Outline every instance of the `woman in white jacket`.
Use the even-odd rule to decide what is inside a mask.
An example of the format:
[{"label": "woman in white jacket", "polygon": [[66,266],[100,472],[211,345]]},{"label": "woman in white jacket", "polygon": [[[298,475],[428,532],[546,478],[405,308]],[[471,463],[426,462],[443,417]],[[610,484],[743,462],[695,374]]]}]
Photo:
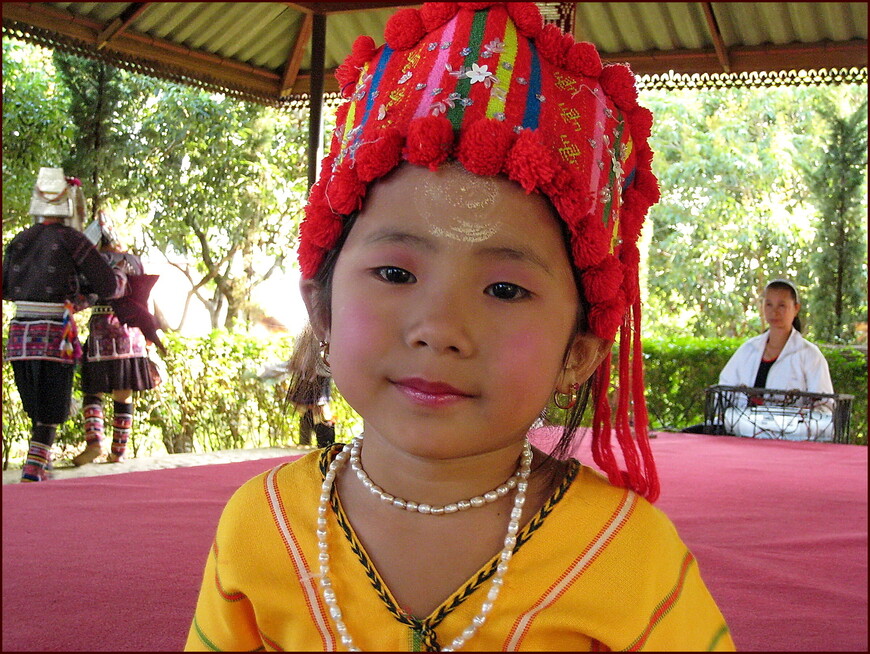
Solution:
[{"label": "woman in white jacket", "polygon": [[[774,280],[765,287],[763,312],[769,326],[768,331],[745,342],[734,354],[723,369],[719,378],[719,385],[774,389],[786,391],[793,390],[829,394],[834,392],[826,359],[817,346],[804,339],[800,332],[801,324],[798,316],[801,306],[797,290],[791,282],[784,280]],[[745,396],[736,393],[735,408],[726,411],[726,431],[756,437],[779,437],[774,429],[764,429],[742,407],[746,406]],[[833,428],[830,422],[831,400],[813,405],[812,415],[805,416],[802,428],[793,433],[795,437],[829,440],[833,435]],[[766,412],[756,412],[756,419]],[[788,432],[783,427],[779,432]]]}]

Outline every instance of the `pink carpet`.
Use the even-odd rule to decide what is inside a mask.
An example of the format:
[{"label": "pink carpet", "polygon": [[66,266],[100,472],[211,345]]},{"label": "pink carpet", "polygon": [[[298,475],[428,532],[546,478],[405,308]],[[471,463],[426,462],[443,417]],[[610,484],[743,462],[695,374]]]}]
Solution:
[{"label": "pink carpet", "polygon": [[[688,434],[661,434],[652,442],[664,489],[658,506],[669,514],[700,562],[702,573],[728,621],[738,648],[745,651],[867,651],[867,449],[859,446],[766,441]],[[181,649],[191,619],[203,566],[219,513],[232,491],[247,479],[282,462],[283,458],[3,487],[3,651],[171,651]],[[590,460],[586,443],[578,451],[584,462]]]}]

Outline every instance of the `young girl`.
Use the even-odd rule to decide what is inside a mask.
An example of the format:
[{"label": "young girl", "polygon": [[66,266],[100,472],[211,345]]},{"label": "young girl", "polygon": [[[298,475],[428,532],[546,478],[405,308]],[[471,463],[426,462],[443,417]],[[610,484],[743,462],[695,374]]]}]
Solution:
[{"label": "young girl", "polygon": [[[343,396],[364,417],[364,432],[347,445],[337,444],[248,481],[230,500],[219,523],[187,643],[187,649],[352,650],[404,651],[475,650],[734,649],[727,626],[699,576],[697,564],[666,517],[649,503],[658,496],[658,483],[647,438],[639,334],[638,237],[644,216],[658,194],[647,143],[652,116],[638,105],[632,76],[625,66],[603,67],[592,45],[575,42],[542,20],[533,3],[433,3],[397,12],[387,24],[384,47],[362,36],[337,75],[349,100],[340,110],[332,146],[306,208],[299,250],[304,296],[322,356]],[[563,437],[553,457],[530,446],[527,433],[551,401],[568,412]],[[566,457],[589,394],[594,398],[593,453],[606,477]],[[608,404],[610,346],[620,333],[615,429]]]}]

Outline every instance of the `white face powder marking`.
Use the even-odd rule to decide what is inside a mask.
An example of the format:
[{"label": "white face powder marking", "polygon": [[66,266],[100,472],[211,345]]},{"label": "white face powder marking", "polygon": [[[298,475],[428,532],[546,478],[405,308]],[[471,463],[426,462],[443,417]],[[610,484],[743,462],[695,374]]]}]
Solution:
[{"label": "white face powder marking", "polygon": [[[452,195],[445,195],[437,174],[425,174],[415,185],[413,196],[414,204],[418,214],[426,221],[431,234],[467,243],[481,242],[493,236],[502,224],[494,214],[497,190],[497,185],[494,178],[469,174],[456,193]],[[474,213],[474,220],[468,220],[456,215]]]}]

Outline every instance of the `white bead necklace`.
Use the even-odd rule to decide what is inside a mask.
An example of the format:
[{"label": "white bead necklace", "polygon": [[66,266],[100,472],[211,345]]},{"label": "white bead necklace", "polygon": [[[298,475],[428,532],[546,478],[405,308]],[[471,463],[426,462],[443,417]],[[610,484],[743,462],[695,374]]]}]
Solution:
[{"label": "white bead necklace", "polygon": [[504,483],[492,490],[466,500],[462,500],[444,505],[435,506],[425,503],[419,503],[392,495],[372,481],[362,466],[360,454],[363,438],[361,435],[352,442],[349,459],[350,466],[365,488],[382,501],[397,508],[417,513],[436,516],[454,513],[484,506],[506,495],[517,486],[519,479],[519,470]]},{"label": "white bead necklace", "polygon": [[[524,441],[520,465],[517,473],[516,494],[499,560],[488,594],[479,611],[469,626],[442,651],[455,651],[462,647],[477,631],[484,624],[503,585],[503,580],[516,543],[522,509],[525,502],[531,468],[532,454],[528,440]],[[320,567],[320,577],[319,582],[324,600],[335,623],[342,644],[351,651],[361,651],[354,643],[344,622],[329,575],[330,569],[330,560],[327,541],[327,516],[332,488],[339,469],[351,456],[352,444],[346,444],[331,463],[324,478],[319,499],[317,526],[317,537]]]}]

